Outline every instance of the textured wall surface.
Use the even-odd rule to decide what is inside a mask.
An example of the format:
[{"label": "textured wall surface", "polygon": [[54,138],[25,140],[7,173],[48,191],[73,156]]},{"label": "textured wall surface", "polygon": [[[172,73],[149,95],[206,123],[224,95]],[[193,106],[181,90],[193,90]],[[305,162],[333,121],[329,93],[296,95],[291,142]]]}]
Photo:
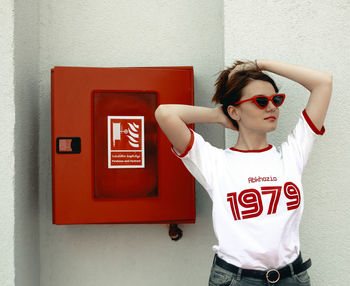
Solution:
[{"label": "textured wall surface", "polygon": [[14,213],[14,133],[15,112],[14,95],[14,22],[13,4],[11,0],[1,0],[0,17],[0,87],[1,93],[0,116],[0,128],[1,132],[0,143],[0,232],[0,285],[9,286],[15,285],[14,244],[14,222],[15,220]]},{"label": "textured wall surface", "polygon": [[38,200],[39,186],[38,181],[39,127],[39,73],[38,69],[39,65],[39,33],[38,4],[36,0],[28,0],[24,1],[14,1],[15,21],[14,31],[15,37],[14,45],[15,73],[15,102],[16,110],[14,139],[15,143],[14,149],[15,153],[15,262],[15,285],[35,286],[39,285],[40,270],[39,255],[39,227],[38,219],[39,211]]},{"label": "textured wall surface", "polygon": [[[305,257],[311,257],[314,265],[309,270],[313,285],[319,286],[338,285],[345,286],[349,284],[350,222],[350,211],[348,198],[350,171],[349,167],[350,155],[348,144],[350,140],[349,118],[350,104],[348,97],[350,70],[350,59],[348,55],[350,44],[350,1],[266,1],[233,1],[225,0],[224,5],[225,33],[225,65],[230,67],[235,59],[268,59],[291,63],[325,71],[333,74],[333,93],[325,123],[326,133],[316,141],[303,176],[303,184],[305,195],[304,217],[301,226],[301,249]],[[294,127],[301,112],[306,105],[309,93],[304,87],[283,77],[269,73],[276,81],[280,91],[286,93],[287,97],[281,110],[278,129],[268,136],[269,142],[277,146],[283,142]],[[237,134],[226,132],[226,147],[236,144]]]},{"label": "textured wall surface", "polygon": [[[158,0],[144,1],[105,0],[101,1],[84,0],[76,1],[40,1],[40,215],[41,285],[45,286],[148,285],[207,285],[213,254],[211,246],[216,243],[211,220],[211,206],[209,197],[198,185],[196,194],[197,206],[197,224],[179,225],[183,232],[183,238],[177,242],[171,241],[166,225],[86,225],[60,226],[52,225],[51,191],[50,108],[50,69],[57,65],[114,67],[123,66],[170,66],[193,65],[195,72],[195,100],[197,105],[209,105],[215,78],[215,73],[223,67],[223,32],[222,3],[218,1],[187,0],[165,1]],[[218,146],[224,146],[224,134],[222,128],[203,124],[196,127],[209,141]]]},{"label": "textured wall surface", "polygon": [[[212,229],[211,204],[209,197],[200,186],[196,184],[197,224],[180,225],[185,234],[179,242],[169,240],[167,225],[90,225],[58,226],[52,225],[51,190],[50,69],[57,65],[110,67],[125,66],[154,66],[193,65],[195,73],[195,105],[211,106],[210,101],[217,72],[237,59],[273,59],[302,65],[332,73],[334,78],[333,95],[325,123],[326,133],[317,140],[304,173],[305,207],[301,230],[301,243],[304,256],[313,258],[313,267],[309,270],[313,285],[348,285],[350,242],[348,186],[350,176],[348,143],[350,138],[349,119],[350,104],[347,98],[350,59],[347,55],[350,47],[350,1],[341,0],[310,1],[250,0],[213,1],[157,0],[143,1],[131,0],[25,1],[1,0],[0,17],[0,87],[2,92],[0,110],[1,142],[0,179],[0,286],[31,286],[161,285],[207,285],[213,254],[211,246],[217,243]],[[308,91],[290,80],[271,74],[280,88],[288,97],[281,111],[278,130],[269,135],[269,142],[279,145],[293,128],[308,99]],[[220,126],[199,123],[195,129],[215,146],[224,147],[224,133]],[[226,132],[226,146],[232,146],[236,139],[236,134]]]}]

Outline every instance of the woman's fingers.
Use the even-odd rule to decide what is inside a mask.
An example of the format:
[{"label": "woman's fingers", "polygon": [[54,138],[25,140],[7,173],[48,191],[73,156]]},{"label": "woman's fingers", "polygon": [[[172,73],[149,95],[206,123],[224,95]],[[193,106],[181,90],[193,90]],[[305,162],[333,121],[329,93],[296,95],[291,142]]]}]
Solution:
[{"label": "woman's fingers", "polygon": [[235,71],[237,67],[237,71],[248,70],[253,70],[257,68],[255,62],[249,61],[250,62],[246,62],[242,64],[241,64],[234,68]]},{"label": "woman's fingers", "polygon": [[222,106],[221,104],[220,106],[216,107],[216,111],[218,118],[218,123],[219,123],[226,128],[234,130],[237,130],[233,123],[223,111]]},{"label": "woman's fingers", "polygon": [[256,65],[255,61],[250,61],[246,62],[239,62],[231,71],[229,75],[229,78],[234,74],[237,72],[248,70],[259,70],[258,66]]}]

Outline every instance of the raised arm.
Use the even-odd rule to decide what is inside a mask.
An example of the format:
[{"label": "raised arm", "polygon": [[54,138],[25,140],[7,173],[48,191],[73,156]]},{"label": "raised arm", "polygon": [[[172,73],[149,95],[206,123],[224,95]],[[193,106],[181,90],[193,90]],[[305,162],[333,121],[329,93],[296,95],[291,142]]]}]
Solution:
[{"label": "raised arm", "polygon": [[314,124],[319,130],[322,128],[326,115],[330,100],[332,89],[333,76],[329,73],[305,67],[292,64],[268,60],[257,60],[257,64],[261,70],[265,70],[274,73],[292,80],[300,84],[310,91],[310,96],[305,109],[308,115]]},{"label": "raised arm", "polygon": [[178,105],[169,104],[165,105],[160,105],[155,112],[155,117],[160,127],[177,151],[184,153],[191,139],[191,134],[186,124],[197,123],[219,123],[228,128],[235,129],[232,123],[223,112],[221,107],[212,108],[187,105]]}]

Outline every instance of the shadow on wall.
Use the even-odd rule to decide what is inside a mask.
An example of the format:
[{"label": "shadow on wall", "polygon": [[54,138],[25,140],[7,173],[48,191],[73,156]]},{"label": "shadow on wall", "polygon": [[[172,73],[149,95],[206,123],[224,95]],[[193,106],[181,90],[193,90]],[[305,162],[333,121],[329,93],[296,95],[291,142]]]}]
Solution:
[{"label": "shadow on wall", "polygon": [[15,224],[14,235],[15,285],[19,285],[36,286],[40,285],[40,263],[39,240],[39,206],[38,202],[39,198],[39,165],[38,161],[39,153],[39,60],[39,29],[36,19],[38,19],[37,5],[36,1],[31,0],[29,1],[14,1],[15,22],[14,35],[14,64],[15,68],[14,77],[15,93],[14,97],[15,109],[14,143],[15,171],[14,186],[15,190],[14,197],[14,206]]}]

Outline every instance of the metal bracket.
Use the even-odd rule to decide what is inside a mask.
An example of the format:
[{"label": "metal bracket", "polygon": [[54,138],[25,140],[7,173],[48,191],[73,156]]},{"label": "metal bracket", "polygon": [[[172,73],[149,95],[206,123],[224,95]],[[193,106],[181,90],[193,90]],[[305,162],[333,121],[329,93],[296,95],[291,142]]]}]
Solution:
[{"label": "metal bracket", "polygon": [[179,229],[177,224],[170,224],[169,227],[169,236],[170,236],[172,240],[176,241],[180,239],[182,237],[183,233],[183,232],[180,228]]}]

